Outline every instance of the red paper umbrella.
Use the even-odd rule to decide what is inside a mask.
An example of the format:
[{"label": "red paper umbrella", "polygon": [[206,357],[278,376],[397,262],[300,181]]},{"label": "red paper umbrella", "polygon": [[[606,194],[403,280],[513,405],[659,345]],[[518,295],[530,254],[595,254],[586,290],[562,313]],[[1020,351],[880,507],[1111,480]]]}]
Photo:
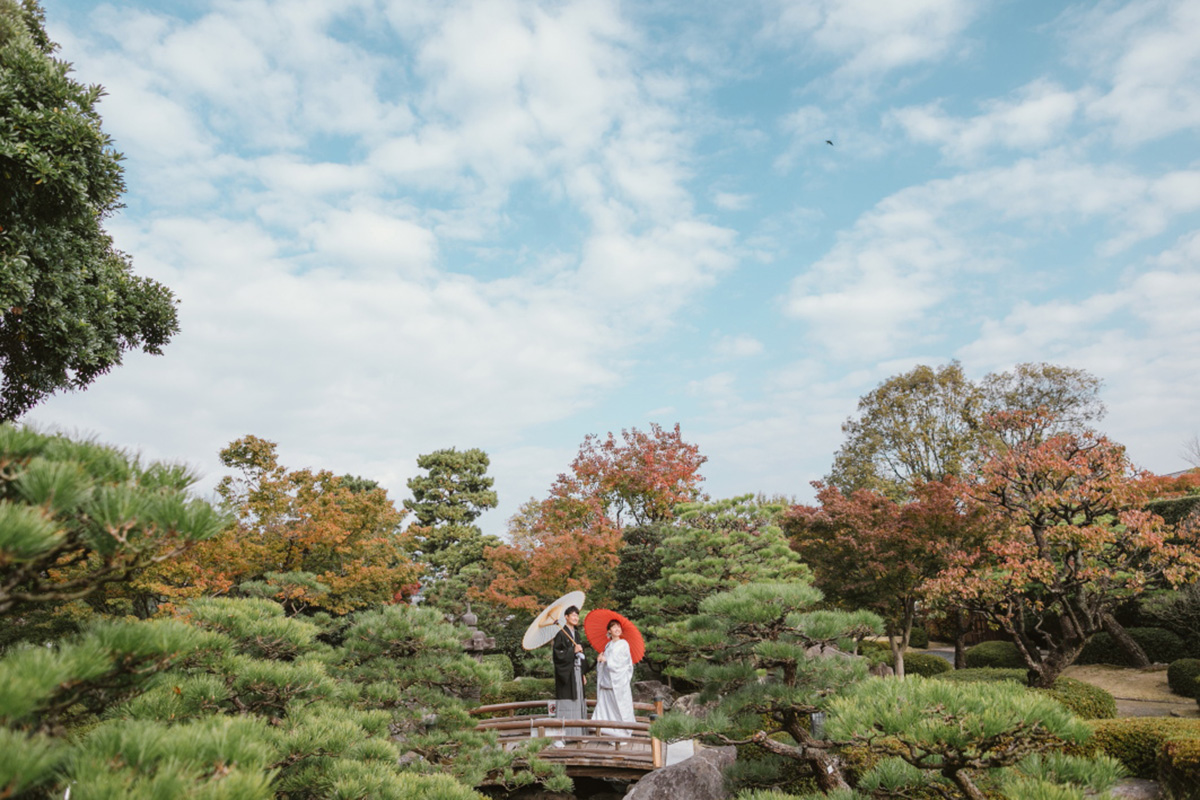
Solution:
[{"label": "red paper umbrella", "polygon": [[623,633],[622,637],[628,642],[632,660],[635,664],[641,660],[645,651],[644,641],[641,633],[633,623],[617,612],[606,609],[595,609],[588,613],[584,621],[584,629],[589,642],[596,649],[601,653],[608,644],[607,629],[609,624],[613,619],[620,623]]}]

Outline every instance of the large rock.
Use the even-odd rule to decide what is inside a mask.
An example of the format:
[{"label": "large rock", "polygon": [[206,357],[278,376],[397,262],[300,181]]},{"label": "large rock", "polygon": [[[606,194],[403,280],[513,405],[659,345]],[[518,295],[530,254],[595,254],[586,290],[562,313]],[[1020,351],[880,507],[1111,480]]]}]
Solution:
[{"label": "large rock", "polygon": [[669,686],[659,681],[650,680],[636,682],[631,686],[634,702],[651,703],[660,698],[663,700],[664,710],[668,710],[672,707],[672,703],[676,693]]},{"label": "large rock", "polygon": [[704,748],[692,757],[673,765],[661,768],[640,779],[626,795],[624,800],[726,800],[731,796],[726,788],[723,772],[736,761],[736,748],[730,747]]},{"label": "large rock", "polygon": [[699,695],[695,692],[694,694],[684,695],[675,699],[671,707],[672,710],[678,712],[697,718],[703,717],[717,705],[717,701],[711,701],[707,703],[700,703],[698,700]]},{"label": "large rock", "polygon": [[1114,800],[1157,800],[1164,796],[1161,787],[1157,782],[1142,779],[1130,778],[1118,782],[1111,791],[1110,797]]}]

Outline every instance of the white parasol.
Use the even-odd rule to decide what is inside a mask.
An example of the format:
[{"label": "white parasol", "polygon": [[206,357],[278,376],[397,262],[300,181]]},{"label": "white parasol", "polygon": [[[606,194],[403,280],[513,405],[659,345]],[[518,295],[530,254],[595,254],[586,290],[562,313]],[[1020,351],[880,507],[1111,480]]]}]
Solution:
[{"label": "white parasol", "polygon": [[551,641],[560,629],[564,626],[566,609],[572,606],[581,609],[584,603],[585,595],[582,591],[573,591],[564,595],[550,604],[538,614],[523,636],[522,645],[525,650],[533,650]]}]

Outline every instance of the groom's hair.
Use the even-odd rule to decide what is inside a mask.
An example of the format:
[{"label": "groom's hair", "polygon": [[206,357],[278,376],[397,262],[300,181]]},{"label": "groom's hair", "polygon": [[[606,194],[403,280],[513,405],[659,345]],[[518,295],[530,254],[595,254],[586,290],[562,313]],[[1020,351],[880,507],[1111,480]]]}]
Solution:
[{"label": "groom's hair", "polygon": [[573,605],[567,608],[564,613],[564,617],[570,615],[574,613],[579,613],[579,608]]}]

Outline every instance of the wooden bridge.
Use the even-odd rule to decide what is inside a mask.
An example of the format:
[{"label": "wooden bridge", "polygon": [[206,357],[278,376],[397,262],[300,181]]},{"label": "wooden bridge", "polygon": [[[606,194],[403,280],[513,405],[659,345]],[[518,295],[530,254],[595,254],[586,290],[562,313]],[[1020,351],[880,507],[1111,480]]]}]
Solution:
[{"label": "wooden bridge", "polygon": [[[568,776],[577,777],[616,778],[636,781],[648,773],[664,765],[666,748],[664,743],[649,734],[650,723],[663,713],[662,703],[634,703],[636,721],[632,723],[605,721],[557,719],[549,713],[551,701],[541,700],[481,706],[472,710],[472,714],[482,718],[476,728],[496,732],[503,747],[511,749],[532,739],[545,738],[552,742],[539,753],[539,758],[563,765]],[[630,737],[621,737],[603,734],[601,728],[630,730]],[[567,736],[567,729],[582,729],[583,735]],[[589,709],[595,706],[596,700],[587,700]]]}]

